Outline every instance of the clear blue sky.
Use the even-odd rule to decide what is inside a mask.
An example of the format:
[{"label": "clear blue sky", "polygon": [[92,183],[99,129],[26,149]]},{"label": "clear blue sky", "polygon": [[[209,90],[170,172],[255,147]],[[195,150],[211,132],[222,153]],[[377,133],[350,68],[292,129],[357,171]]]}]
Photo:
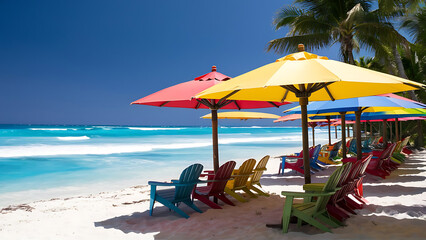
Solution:
[{"label": "clear blue sky", "polygon": [[[291,1],[273,0],[264,1],[254,0],[217,0],[213,1],[193,0],[173,0],[153,1],[131,0],[77,0],[69,1],[47,0],[32,1],[10,0],[0,2],[0,124],[105,124],[128,125],[210,125],[209,120],[198,119],[209,110],[197,110],[128,105],[133,101],[169,86],[192,79],[210,71],[212,65],[217,65],[219,72],[234,77],[273,61],[280,56],[264,50],[268,41],[286,35],[286,30],[274,31],[272,20],[276,12]],[[325,55],[332,59],[339,59],[337,46],[317,51],[318,55]],[[272,124],[270,120],[246,122],[242,125]],[[229,120],[221,121],[221,125],[241,125],[242,121]],[[279,114],[284,108],[259,110]]]}]

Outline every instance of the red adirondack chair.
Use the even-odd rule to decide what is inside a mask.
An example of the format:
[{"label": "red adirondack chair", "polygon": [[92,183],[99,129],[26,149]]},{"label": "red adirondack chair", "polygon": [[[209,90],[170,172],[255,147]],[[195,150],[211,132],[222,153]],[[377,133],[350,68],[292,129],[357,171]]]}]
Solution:
[{"label": "red adirondack chair", "polygon": [[201,177],[208,176],[207,186],[203,186],[194,188],[192,195],[192,197],[204,203],[212,208],[217,209],[221,209],[222,207],[215,203],[208,198],[212,196],[215,197],[230,205],[234,206],[236,205],[225,196],[224,189],[228,181],[231,177],[231,175],[235,167],[236,163],[235,161],[228,161],[221,166],[216,173],[215,175],[213,171],[207,171],[206,170],[207,174],[201,174]]},{"label": "red adirondack chair", "polygon": [[[380,156],[375,156],[371,159],[369,164],[366,169],[366,172],[372,175],[378,176],[384,179],[385,177],[390,175],[391,170],[388,165],[390,160],[389,159],[392,155],[393,151],[396,146],[396,144],[394,143],[389,145],[388,146],[385,150],[381,152]],[[373,154],[374,156],[374,151]]]},{"label": "red adirondack chair", "polygon": [[[286,168],[294,170],[302,174],[304,174],[303,163],[303,150],[299,155],[295,156],[291,155],[286,155],[280,156],[282,160],[280,165],[279,174],[282,169],[282,176],[284,173],[284,169]],[[309,150],[309,157],[312,158],[315,148],[316,147],[311,147]],[[296,162],[289,162],[285,160],[292,160]]]}]

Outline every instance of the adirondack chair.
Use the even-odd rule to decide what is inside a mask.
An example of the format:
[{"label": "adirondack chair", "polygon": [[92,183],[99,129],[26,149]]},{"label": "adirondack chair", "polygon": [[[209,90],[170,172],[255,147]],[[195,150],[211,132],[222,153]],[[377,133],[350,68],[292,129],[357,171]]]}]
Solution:
[{"label": "adirondack chair", "polygon": [[235,191],[242,190],[247,193],[250,197],[257,198],[257,196],[251,192],[247,186],[247,182],[249,178],[253,173],[253,169],[256,163],[256,159],[249,159],[244,162],[243,163],[238,170],[234,170],[233,175],[231,176],[233,179],[228,181],[228,182],[225,187],[224,191],[228,194],[236,199],[241,202],[246,202],[248,201],[241,196]]},{"label": "adirondack chair", "polygon": [[[294,170],[302,174],[304,174],[303,163],[303,152],[301,152],[298,156],[288,155],[286,155],[280,156],[282,160],[281,162],[282,162],[280,166],[282,169],[282,176],[284,173],[284,169],[286,168]],[[310,159],[312,159],[315,148],[311,148],[310,147],[309,152]],[[293,160],[296,162],[290,162],[286,160]],[[311,171],[311,173],[316,173],[312,171]]]},{"label": "adirondack chair", "polygon": [[311,157],[310,155],[310,165],[311,169],[315,170],[316,171],[322,170],[325,168],[318,161],[319,154],[321,150],[321,146],[319,143],[318,145],[314,147],[314,151],[313,152]]},{"label": "adirondack chair", "polygon": [[[340,223],[345,219],[349,217],[349,215],[337,205],[337,201],[339,197],[343,190],[344,185],[345,185],[350,172],[352,167],[352,163],[348,162],[343,165],[343,168],[342,173],[339,179],[337,186],[339,188],[334,195],[332,195],[328,203],[327,204],[327,210],[330,215],[335,219],[338,220],[338,224],[342,224]],[[325,184],[326,183],[310,183],[312,184],[307,184],[303,185],[303,189],[307,192],[321,192]]]},{"label": "adirondack chair", "polygon": [[[364,204],[368,202],[363,198],[362,181],[365,176],[364,173],[372,158],[372,154],[362,158],[361,161],[357,161],[355,162],[353,171],[351,171],[350,177],[345,185],[343,192],[345,192],[339,197],[342,197],[338,200],[338,204],[347,211],[353,214],[357,214],[352,210],[357,209],[362,209]],[[359,201],[355,201],[353,198],[357,199]],[[353,197],[351,199],[350,195]]]},{"label": "adirondack chair", "polygon": [[408,144],[410,137],[410,135],[402,140],[400,145],[396,147],[396,149],[392,155],[391,159],[395,162],[400,164],[404,162],[406,159],[406,154],[402,151],[404,147]]},{"label": "adirondack chair", "polygon": [[[278,174],[279,174],[283,175],[284,173],[285,165],[286,165],[285,161],[287,157],[292,158],[303,158],[303,150],[299,153],[295,153],[295,155],[285,155],[279,156],[276,158],[281,158],[281,162],[280,162]],[[302,164],[301,166],[303,166],[303,161]]]},{"label": "adirondack chair", "polygon": [[342,163],[340,161],[336,161],[334,160],[337,156],[340,149],[342,145],[342,142],[340,141],[335,143],[331,146],[331,150],[330,148],[326,149],[325,148],[321,149],[318,159],[319,162],[323,164],[329,164],[333,165]]},{"label": "adirondack chair", "polygon": [[[331,220],[326,208],[326,206],[330,198],[338,190],[336,187],[343,170],[343,166],[339,166],[332,174],[324,186],[321,192],[310,193],[300,192],[288,192],[284,191],[280,194],[286,196],[283,212],[282,223],[282,231],[287,234],[290,221],[290,217],[296,217],[298,220],[298,226],[302,226],[302,221],[307,223],[319,229],[328,232],[332,231],[325,225],[322,222],[333,227],[337,227],[340,225]],[[316,197],[316,201],[306,201],[300,204],[293,204],[293,199],[298,198],[311,199],[312,197]]]},{"label": "adirondack chair", "polygon": [[378,176],[384,179],[385,177],[390,175],[390,170],[387,165],[390,157],[396,145],[394,142],[393,144],[389,145],[385,150],[380,153],[380,156],[376,155],[375,156],[375,151],[373,151],[373,156],[369,164],[366,169],[366,172],[372,175]]},{"label": "adirondack chair", "polygon": [[262,176],[264,171],[267,170],[266,167],[266,165],[270,157],[271,156],[267,155],[261,159],[253,171],[253,174],[249,179],[247,183],[247,188],[256,192],[260,195],[267,196],[269,196],[269,194],[256,187],[255,185],[262,187],[260,183],[261,176]]},{"label": "adirondack chair", "polygon": [[215,175],[214,172],[208,171],[208,174],[201,174],[201,176],[208,176],[209,180],[206,182],[210,183],[206,186],[197,187],[193,189],[192,197],[204,203],[212,208],[217,209],[221,209],[222,207],[212,201],[210,201],[209,197],[214,196],[226,203],[230,205],[235,206],[235,204],[227,198],[224,192],[224,189],[228,181],[231,177],[231,175],[235,167],[236,163],[235,161],[229,161],[224,164],[217,170]]},{"label": "adirondack chair", "polygon": [[[173,210],[185,218],[190,218],[187,214],[178,208],[178,205],[182,202],[190,207],[196,211],[202,213],[200,209],[194,205],[191,199],[191,193],[194,187],[199,181],[198,179],[204,167],[200,164],[193,164],[185,169],[181,174],[179,180],[172,180],[170,183],[149,181],[148,184],[151,185],[150,200],[150,216],[152,216],[154,204],[156,201],[161,203],[165,206],[172,210]],[[175,187],[170,189],[157,190],[157,187],[162,186]]]}]

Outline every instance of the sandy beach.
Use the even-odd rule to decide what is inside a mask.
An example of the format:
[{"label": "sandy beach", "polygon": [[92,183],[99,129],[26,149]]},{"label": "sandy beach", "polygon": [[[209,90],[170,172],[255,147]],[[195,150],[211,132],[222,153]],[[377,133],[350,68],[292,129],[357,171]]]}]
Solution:
[{"label": "sandy beach", "polygon": [[[265,190],[271,193],[271,197],[261,197],[242,204],[232,199],[236,206],[223,206],[222,210],[210,209],[199,201],[194,203],[205,212],[201,214],[182,206],[183,210],[191,216],[186,220],[157,202],[153,217],[149,216],[149,194],[150,190],[148,185],[136,186],[117,191],[65,198],[56,198],[3,208],[0,212],[0,239],[171,239],[336,239],[426,239],[424,228],[426,219],[426,151],[413,153],[405,163],[385,180],[369,175],[364,180],[364,195],[370,204],[346,221],[346,227],[333,229],[333,233],[324,233],[310,226],[304,226],[300,229],[295,225],[291,225],[288,234],[282,234],[280,230],[267,228],[265,223],[279,223],[285,199],[278,194],[282,191],[300,191],[304,181],[302,176],[293,172],[286,172],[284,176],[276,174],[280,159],[271,158],[267,166],[268,170],[264,175],[261,182]],[[314,175],[313,182],[324,182],[335,167],[331,167]]]}]

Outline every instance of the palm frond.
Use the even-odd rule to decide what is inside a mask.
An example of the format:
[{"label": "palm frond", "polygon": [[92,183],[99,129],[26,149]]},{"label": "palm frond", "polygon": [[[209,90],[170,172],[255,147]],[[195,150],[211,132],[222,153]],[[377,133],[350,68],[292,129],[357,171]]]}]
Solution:
[{"label": "palm frond", "polygon": [[303,43],[307,51],[310,51],[324,47],[329,46],[332,40],[331,36],[326,33],[320,33],[316,34],[307,34],[303,35],[291,36],[281,38],[270,41],[267,45],[267,51],[274,50],[277,54],[282,54],[286,52],[296,52],[298,44]]}]

